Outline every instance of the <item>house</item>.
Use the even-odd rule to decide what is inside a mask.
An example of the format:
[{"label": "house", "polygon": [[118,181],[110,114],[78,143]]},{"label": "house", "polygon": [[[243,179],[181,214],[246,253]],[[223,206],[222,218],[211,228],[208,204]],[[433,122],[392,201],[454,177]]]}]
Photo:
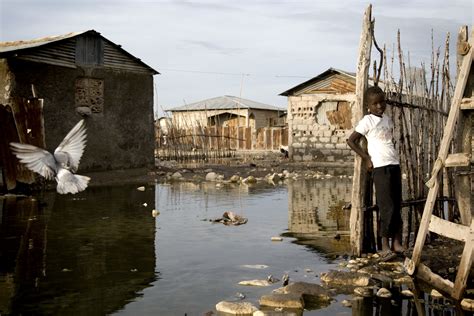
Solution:
[{"label": "house", "polygon": [[200,101],[182,106],[169,109],[166,111],[172,113],[172,119],[173,125],[179,128],[202,127],[209,127],[213,126],[222,127],[249,127],[256,129],[263,127],[268,127],[281,126],[285,124],[283,120],[285,116],[283,115],[287,110],[274,106],[234,96],[226,95]]},{"label": "house", "polygon": [[289,157],[296,161],[351,162],[353,157],[346,141],[353,129],[352,110],[356,100],[355,91],[355,74],[333,68],[329,68],[321,74],[290,89],[280,94],[288,97],[288,113]]},{"label": "house", "polygon": [[[80,170],[85,171],[129,168],[151,166],[154,162],[153,75],[159,73],[149,66],[94,30],[85,31],[24,41],[0,42],[0,110],[13,105],[19,98],[28,99],[36,96],[44,101],[43,112],[45,141],[48,150],[53,151],[72,127],[82,118],[86,118],[87,134],[87,146],[81,161]],[[4,127],[0,116],[0,130]]]}]

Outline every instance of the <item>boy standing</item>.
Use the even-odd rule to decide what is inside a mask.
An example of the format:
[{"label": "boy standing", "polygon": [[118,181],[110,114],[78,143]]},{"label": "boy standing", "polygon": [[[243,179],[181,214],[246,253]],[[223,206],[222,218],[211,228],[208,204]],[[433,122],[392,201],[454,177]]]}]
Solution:
[{"label": "boy standing", "polygon": [[[369,171],[372,171],[376,195],[377,204],[379,208],[380,216],[380,225],[379,229],[382,237],[382,257],[393,256],[391,249],[397,252],[404,252],[401,241],[402,220],[401,217],[401,173],[399,163],[399,158],[392,139],[393,135],[393,122],[384,112],[386,108],[385,95],[383,91],[378,86],[371,87],[366,90],[365,98],[367,101],[369,114],[364,116],[346,142],[365,162]],[[368,145],[368,152],[362,149],[359,142],[362,137],[366,137]],[[392,245],[390,248],[389,238],[392,238]]]}]

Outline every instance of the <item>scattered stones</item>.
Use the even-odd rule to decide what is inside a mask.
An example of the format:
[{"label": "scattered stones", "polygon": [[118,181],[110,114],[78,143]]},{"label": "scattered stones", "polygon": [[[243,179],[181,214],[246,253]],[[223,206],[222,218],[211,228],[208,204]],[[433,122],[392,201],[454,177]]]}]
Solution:
[{"label": "scattered stones", "polygon": [[172,174],[171,177],[174,180],[179,180],[183,178],[182,174],[180,172],[176,172]]},{"label": "scattered stones", "polygon": [[354,294],[355,294],[362,297],[371,297],[374,295],[373,292],[373,288],[371,287],[356,287],[354,290]]},{"label": "scattered stones", "polygon": [[331,287],[344,286],[368,286],[370,280],[368,275],[362,273],[354,272],[340,271],[330,270],[329,272],[321,274],[321,280],[326,284]]},{"label": "scattered stones", "polygon": [[296,316],[300,315],[295,312],[287,311],[288,310],[283,310],[280,308],[276,308],[272,310],[264,310],[262,311],[260,310],[253,313],[253,316]]},{"label": "scattered stones", "polygon": [[348,300],[343,300],[342,302],[341,300],[341,305],[343,305],[345,307],[350,307],[348,308],[352,307],[352,302]]},{"label": "scattered stones", "polygon": [[403,290],[400,292],[402,296],[409,298],[414,297],[414,296],[413,292],[407,289],[405,290]]},{"label": "scattered stones", "polygon": [[257,179],[256,178],[252,176],[249,176],[241,181],[244,183],[247,183],[252,184],[257,182]]},{"label": "scattered stones", "polygon": [[460,304],[462,309],[468,311],[474,311],[474,300],[472,299],[464,298],[461,302]]},{"label": "scattered stones", "polygon": [[260,298],[259,303],[261,306],[278,307],[285,308],[304,309],[304,303],[302,295],[294,294],[281,294],[275,293],[268,295],[264,295]]},{"label": "scattered stones", "polygon": [[430,295],[434,298],[440,298],[444,296],[440,293],[440,292],[435,289],[432,289],[430,293]]},{"label": "scattered stones", "polygon": [[217,179],[217,174],[214,172],[210,172],[206,174],[205,180],[208,181],[216,181]]},{"label": "scattered stones", "polygon": [[254,305],[248,302],[232,302],[222,301],[217,304],[216,305],[216,309],[217,311],[234,315],[251,314],[258,310]]},{"label": "scattered stones", "polygon": [[333,293],[319,285],[319,284],[303,282],[296,282],[273,291],[274,294],[287,295],[299,297],[302,297],[304,303],[305,309],[318,309],[327,306],[331,303]]},{"label": "scattered stones", "polygon": [[377,297],[385,298],[389,298],[392,297],[392,294],[388,289],[384,288],[380,288],[377,292],[377,294],[376,292]]},{"label": "scattered stones", "polygon": [[241,181],[240,176],[236,175],[234,175],[230,178],[229,182],[233,183],[237,183]]},{"label": "scattered stones", "polygon": [[241,281],[237,284],[241,285],[250,286],[269,286],[273,283],[267,280],[243,280],[245,281]]},{"label": "scattered stones", "polygon": [[243,265],[241,266],[245,268],[256,269],[264,269],[268,268],[268,266],[263,264],[257,264],[255,265]]}]

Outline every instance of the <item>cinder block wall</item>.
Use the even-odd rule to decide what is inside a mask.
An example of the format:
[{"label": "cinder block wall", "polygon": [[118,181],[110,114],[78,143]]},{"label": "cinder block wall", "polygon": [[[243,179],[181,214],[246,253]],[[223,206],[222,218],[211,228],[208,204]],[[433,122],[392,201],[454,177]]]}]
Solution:
[{"label": "cinder block wall", "polygon": [[292,96],[288,97],[288,111],[289,145],[290,158],[296,161],[307,161],[338,162],[349,163],[353,161],[353,154],[347,145],[346,140],[353,130],[352,114],[352,109],[355,103],[355,94],[306,94],[308,95]]}]

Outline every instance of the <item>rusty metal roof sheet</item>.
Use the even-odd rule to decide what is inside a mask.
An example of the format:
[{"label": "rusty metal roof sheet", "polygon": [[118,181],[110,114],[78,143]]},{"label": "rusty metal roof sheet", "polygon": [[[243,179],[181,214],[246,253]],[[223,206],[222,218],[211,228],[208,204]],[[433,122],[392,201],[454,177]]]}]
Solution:
[{"label": "rusty metal roof sheet", "polygon": [[225,95],[225,96],[216,97],[177,107],[166,110],[172,112],[187,111],[210,110],[242,109],[256,109],[263,110],[282,111],[286,111],[286,109],[242,98],[234,96]]}]

